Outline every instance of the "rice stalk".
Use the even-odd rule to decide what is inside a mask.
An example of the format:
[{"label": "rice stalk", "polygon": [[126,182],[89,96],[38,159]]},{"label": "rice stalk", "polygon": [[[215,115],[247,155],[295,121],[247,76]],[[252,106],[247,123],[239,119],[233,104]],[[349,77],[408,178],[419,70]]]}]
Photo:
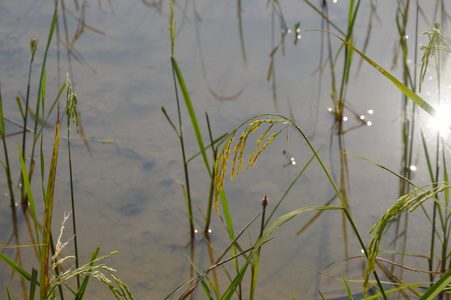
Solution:
[{"label": "rice stalk", "polygon": [[56,171],[58,155],[59,145],[59,130],[60,126],[59,119],[59,110],[58,112],[56,130],[55,134],[53,151],[51,160],[50,165],[46,195],[45,200],[44,218],[43,227],[43,245],[40,260],[41,271],[40,282],[40,291],[41,299],[45,299],[48,295],[49,287],[49,260],[51,244],[51,227],[53,208],[54,194],[56,175]]},{"label": "rice stalk", "polygon": [[[46,61],[47,59],[51,41],[53,37],[53,34],[57,20],[58,10],[58,1],[55,1],[55,7],[52,22],[50,28],[44,55],[39,82],[39,86],[37,94],[36,109],[35,108],[36,116],[34,126],[34,134],[32,148],[30,158],[30,163],[29,170],[31,170],[33,166],[34,162],[34,157],[36,148],[36,144],[41,133],[43,129],[44,125],[40,126],[42,127],[38,131],[39,119],[42,116],[44,120],[45,99],[45,95],[46,77]],[[51,106],[53,110],[53,108],[56,103]],[[29,178],[31,175],[29,173]]]},{"label": "rice stalk", "polygon": [[[78,134],[79,132],[80,125],[79,120],[80,120],[78,111],[77,107],[78,103],[78,97],[73,89],[71,81],[68,73],[66,76],[66,108],[67,130],[68,157],[69,166],[70,186],[71,200],[72,214],[74,241],[75,260],[76,268],[80,267],[79,266],[78,253],[78,245],[76,225],[75,201],[74,197],[73,178],[72,164],[71,151],[71,139],[70,135],[71,131],[71,122],[74,123]],[[80,289],[80,278],[81,277],[77,276],[77,288]]]},{"label": "rice stalk", "polygon": [[[190,188],[189,179],[188,167],[186,157],[184,137],[182,127],[181,111],[180,102],[178,94],[177,80],[176,67],[178,71],[178,67],[173,56],[174,55],[175,33],[174,6],[174,4],[170,1],[170,19],[169,26],[171,41],[171,57],[172,69],[174,88],[176,96],[176,100],[178,117],[178,129],[176,132],[179,138],[181,147],[185,178],[186,195],[186,199],[188,212],[190,232],[190,236],[191,240],[194,240],[194,228],[192,207],[191,200],[191,192]],[[184,86],[183,79],[179,79],[179,83]],[[180,71],[177,74],[181,77]],[[183,91],[186,92],[186,89]]]},{"label": "rice stalk", "polygon": [[5,120],[3,112],[3,100],[1,94],[1,82],[0,84],[0,136],[2,140],[3,147],[5,159],[5,162],[2,162],[3,167],[4,167],[7,179],[8,188],[10,196],[10,204],[13,209],[15,206],[13,183],[11,175],[11,172],[9,159],[7,146],[6,139],[5,124]]},{"label": "rice stalk", "polygon": [[[254,261],[251,265],[251,275],[250,294],[249,299],[254,299],[256,287],[259,264],[260,259],[261,247],[258,249],[254,259]],[[258,238],[259,239],[261,238],[264,232],[265,226],[265,218],[266,210],[269,201],[267,196],[266,194],[262,200],[262,213],[260,230]]]},{"label": "rice stalk", "polygon": [[[22,136],[22,152],[25,157],[26,155],[26,137],[27,129],[26,131],[27,126],[29,107],[30,94],[31,80],[32,67],[35,55],[37,50],[37,46],[38,40],[32,40],[34,39],[30,40],[30,47],[31,57],[29,67],[28,80],[26,98],[25,108],[24,112],[21,110],[23,117],[23,126],[24,128]],[[25,189],[23,183],[23,174],[20,181],[22,185],[21,187],[22,205],[25,200]],[[20,104],[20,99],[18,99],[18,103]]]},{"label": "rice stalk", "polygon": [[101,257],[93,260],[93,261],[78,268],[74,269],[70,269],[61,273],[53,278],[49,286],[47,299],[54,299],[57,288],[63,285],[66,285],[69,280],[78,276],[82,276],[94,278],[105,284],[110,290],[112,292],[116,299],[134,299],[129,287],[114,274],[117,271],[102,263],[95,265],[96,263],[109,257],[117,253],[118,252],[112,252],[109,254]]},{"label": "rice stalk", "polygon": [[[370,273],[375,271],[376,265],[376,260],[380,244],[386,228],[401,214],[405,212],[411,213],[427,200],[432,198],[435,202],[438,194],[450,188],[450,183],[444,183],[439,187],[434,187],[427,189],[424,187],[414,189],[411,193],[404,195],[398,199],[397,203],[390,207],[377,223],[371,228],[370,233],[374,233],[368,247],[368,262],[366,267],[366,271],[364,283],[364,294],[368,286]],[[445,209],[449,210],[446,206]]]},{"label": "rice stalk", "polygon": [[[321,167],[329,182],[332,186],[341,204],[341,209],[344,213],[344,216],[348,221],[357,238],[360,245],[366,256],[369,255],[366,247],[352,218],[347,205],[333,179],[309,140],[302,130],[291,120],[279,114],[261,114],[263,115],[258,115],[251,118],[241,124],[233,131],[222,152],[226,154],[230,151],[230,144],[232,143],[234,135],[239,129],[247,124],[278,123],[285,125],[283,130],[287,129],[287,127],[291,127],[296,130],[307,143]],[[223,191],[224,175],[218,176],[215,181],[216,194],[218,194]],[[218,174],[221,173],[225,174],[227,164],[228,156],[229,155],[225,155],[226,158],[221,160],[221,163],[217,165]],[[387,299],[377,273],[372,269],[375,278],[384,299]],[[240,283],[244,274],[240,271],[232,284],[236,283]],[[284,223],[290,219],[288,217],[281,222],[274,222],[278,224]],[[248,262],[241,269],[244,273],[248,265]],[[226,294],[232,296],[230,289],[234,289],[230,287]],[[271,225],[267,232],[269,232],[274,229]],[[262,119],[265,117],[271,117],[275,119]],[[297,215],[294,211],[293,213],[293,217]],[[303,212],[302,208],[299,212]],[[331,208],[329,205],[327,209]]]},{"label": "rice stalk", "polygon": [[[441,85],[442,61],[442,52],[450,52],[450,48],[447,36],[439,29],[439,24],[435,22],[432,32],[424,32],[423,34],[427,35],[429,39],[428,45],[420,47],[423,52],[419,83],[420,90],[430,63],[431,58],[435,58],[435,68],[437,79],[437,90],[438,88],[437,104],[440,108],[441,102]],[[439,262],[440,270],[444,272],[447,268],[449,234],[451,229],[449,226],[449,213],[434,203],[432,222],[432,228],[431,243],[429,261],[429,268],[431,271],[434,267],[435,253],[435,233],[438,228],[442,230],[443,238],[440,242],[441,244],[441,254]],[[440,147],[444,148],[443,140],[440,136],[440,132],[438,129],[436,133],[435,154],[435,170],[432,166],[431,158],[430,158],[427,144],[422,130],[421,134],[423,147],[430,176],[432,182],[438,182],[440,174]],[[448,177],[446,169],[446,159],[444,153],[443,156],[444,171],[443,176],[446,182]],[[449,193],[445,193],[445,202],[448,204]],[[438,214],[440,225],[436,225],[436,214]],[[433,282],[433,277],[431,274],[430,278]]]},{"label": "rice stalk", "polygon": [[[182,295],[179,299],[186,299],[190,295],[191,295],[194,290],[197,286],[208,274],[211,271],[217,267],[231,260],[235,260],[238,256],[242,255],[244,252],[238,254],[234,254],[232,257],[225,260],[222,260],[230,249],[233,249],[239,238],[247,229],[260,215],[259,214],[253,218],[238,234],[231,242],[217,259],[213,265],[212,265],[206,270],[202,272],[183,283],[168,295],[165,300],[170,298],[174,294],[188,284],[196,282],[190,286]],[[253,248],[246,250],[246,252],[252,250]]]}]

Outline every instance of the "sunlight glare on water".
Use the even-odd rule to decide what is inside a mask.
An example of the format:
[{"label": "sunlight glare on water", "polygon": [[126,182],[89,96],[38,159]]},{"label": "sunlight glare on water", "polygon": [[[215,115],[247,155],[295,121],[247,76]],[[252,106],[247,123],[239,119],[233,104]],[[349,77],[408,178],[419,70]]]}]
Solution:
[{"label": "sunlight glare on water", "polygon": [[451,111],[451,107],[448,103],[448,105],[443,105],[439,108],[437,110],[437,117],[435,118],[431,118],[430,122],[428,124],[429,129],[432,131],[437,131],[439,132],[441,137],[446,139],[449,135],[451,131],[451,121],[449,117]]}]

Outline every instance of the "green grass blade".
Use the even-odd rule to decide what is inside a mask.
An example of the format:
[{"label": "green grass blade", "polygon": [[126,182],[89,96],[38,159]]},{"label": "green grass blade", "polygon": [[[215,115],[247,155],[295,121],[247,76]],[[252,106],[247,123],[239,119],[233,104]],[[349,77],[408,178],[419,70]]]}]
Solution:
[{"label": "green grass blade", "polygon": [[421,131],[420,131],[423,148],[425,156],[425,160],[427,165],[429,174],[431,181],[434,181],[434,171],[432,165],[432,160],[429,154],[428,145],[425,134],[422,128],[421,127]]},{"label": "green grass blade", "polygon": [[423,295],[419,300],[430,300],[435,299],[436,296],[446,288],[451,281],[451,269],[450,269],[430,288]]},{"label": "green grass blade", "polygon": [[202,156],[204,160],[205,165],[210,175],[211,175],[211,171],[204,144],[200,129],[190,97],[183,78],[182,74],[174,57],[171,57],[172,66],[174,70],[183,96],[185,101],[186,106],[192,122],[193,127],[200,150],[202,152]]},{"label": "green grass blade", "polygon": [[319,14],[323,19],[337,30],[344,36],[345,36],[345,32],[344,32],[335,24],[329,19],[327,15],[325,15],[322,11],[309,1],[308,0],[304,0],[307,4]]},{"label": "green grass blade", "polygon": [[177,135],[180,137],[180,135],[176,127],[167,113],[167,112],[164,106],[162,106],[161,109],[166,118],[170,124],[173,128]]},{"label": "green grass blade", "polygon": [[[79,300],[83,299],[87,288],[87,286],[91,277],[92,276],[86,276],[81,284],[79,289],[76,295],[75,300]],[[91,255],[90,261],[89,265],[92,266],[94,262],[94,261],[97,257],[100,250],[100,248],[97,248]]]},{"label": "green grass blade", "polygon": [[[229,233],[229,238],[232,242],[235,238],[232,218],[230,213],[226,196],[224,191],[221,191],[219,197],[220,195],[221,204],[223,209],[224,217],[226,221],[227,228]],[[233,255],[236,255],[237,253],[235,245],[232,246],[232,251]],[[238,267],[237,262],[235,259],[234,263],[237,270],[238,270]]]},{"label": "green grass blade", "polygon": [[[443,177],[444,182],[449,182],[449,178],[448,174],[446,160],[445,151],[446,150],[442,149],[443,171]],[[450,197],[450,194],[448,188],[444,193],[445,193],[445,205],[448,206]]]},{"label": "green grass blade", "polygon": [[30,285],[29,300],[33,300],[35,295],[36,286],[38,285],[37,276],[38,278],[38,272],[37,270],[33,268],[32,271]]},{"label": "green grass blade", "polygon": [[[41,108],[42,112],[42,117],[44,117],[45,113],[45,108],[46,90],[46,68],[43,68],[42,79],[41,97],[41,101],[42,105]],[[36,112],[37,114],[37,116],[39,116],[38,112]],[[44,124],[42,124],[40,125],[44,126]],[[37,121],[39,121],[38,119]]]},{"label": "green grass blade", "polygon": [[11,175],[10,165],[9,160],[7,145],[6,141],[4,116],[3,113],[3,102],[1,94],[1,85],[0,87],[0,136],[2,140],[3,147],[5,159],[5,163],[3,164],[5,168],[5,171],[7,179],[8,187],[10,195],[10,203],[11,207],[14,207],[15,203],[14,194],[13,181]]},{"label": "green grass blade", "polygon": [[7,265],[11,267],[11,269],[19,274],[24,278],[30,281],[31,279],[31,275],[18,265],[16,263],[1,252],[0,253],[0,259],[2,259]]},{"label": "green grass blade", "polygon": [[45,299],[47,297],[49,280],[49,263],[51,240],[51,227],[53,208],[56,173],[58,155],[59,143],[59,128],[60,124],[59,119],[59,114],[58,112],[54,143],[52,156],[50,164],[45,202],[44,220],[43,227],[43,250],[41,254],[40,260],[41,268],[41,276],[40,283],[41,299]]},{"label": "green grass blade", "polygon": [[[22,104],[21,99],[20,97],[16,97],[16,102],[20,113],[22,118],[22,120],[25,120],[26,119]],[[26,126],[23,127],[26,128]]]},{"label": "green grass blade", "polygon": [[5,136],[5,125],[3,111],[3,101],[1,95],[1,87],[0,90],[0,135],[3,139]]},{"label": "green grass blade", "polygon": [[208,299],[213,300],[213,298],[208,287],[208,286],[204,280],[202,280],[201,283],[203,289],[205,294]]},{"label": "green grass blade", "polygon": [[[211,147],[216,144],[221,143],[228,135],[228,133],[225,133],[218,138],[214,140],[208,145],[204,148],[207,149]],[[198,156],[202,154],[200,150],[199,152],[198,152],[189,158],[187,159],[187,163],[188,163],[194,159]]]},{"label": "green grass blade", "polygon": [[21,165],[23,176],[23,183],[25,187],[28,201],[31,212],[36,238],[39,255],[41,255],[41,249],[39,231],[38,227],[38,223],[36,215],[36,211],[34,197],[32,192],[30,183],[27,172],[26,173],[26,168],[23,156],[20,149],[20,145],[18,143],[18,148]]},{"label": "green grass blade", "polygon": [[407,178],[386,167],[376,162],[366,158],[355,155],[345,152],[345,154],[362,160],[366,161],[379,167],[389,172],[402,180],[403,180],[412,186],[418,189],[422,189],[420,187],[413,182]]},{"label": "green grass blade", "polygon": [[[352,45],[336,34],[328,31],[327,32],[333,35],[339,39],[350,48],[358,54],[371,65],[375,68],[391,81],[396,87],[425,111],[432,116],[434,117],[438,116],[436,110],[423,99],[411,90],[392,75],[373,61],[364,54],[357,49]],[[310,31],[323,31],[325,30],[307,30]]]},{"label": "green grass blade", "polygon": [[44,125],[48,124],[48,120],[51,114],[59,101],[60,97],[62,93],[65,89],[66,87],[66,83],[64,83],[60,89],[46,117],[42,122],[43,126],[41,126],[37,134],[36,135],[35,141],[37,141],[37,140],[43,131],[45,127]]},{"label": "green grass blade", "polygon": [[345,286],[345,287],[349,300],[353,300],[352,294],[350,290],[349,286],[345,277],[342,271],[342,279]]},{"label": "green grass blade", "polygon": [[242,268],[238,274],[229,286],[220,299],[223,300],[229,300],[234,294],[239,285],[240,285],[243,278],[249,265],[250,257],[249,257],[245,264]]},{"label": "green grass blade", "polygon": [[46,60],[48,56],[48,53],[50,45],[52,40],[53,34],[57,20],[58,11],[57,4],[59,2],[55,2],[55,7],[52,21],[46,46],[46,47],[42,64],[41,74],[40,76],[38,92],[38,97],[36,105],[36,111],[35,109],[36,114],[35,125],[35,132],[37,132],[37,128],[39,117],[39,113],[41,102],[41,98],[43,93],[45,96],[45,86]]},{"label": "green grass blade", "polygon": [[10,299],[12,299],[11,296],[9,289],[7,285],[5,285],[7,294],[8,295],[8,299],[12,300]]},{"label": "green grass blade", "polygon": [[47,42],[43,60],[42,65],[41,73],[39,82],[39,86],[37,95],[37,99],[35,112],[36,114],[34,126],[34,140],[31,152],[30,169],[33,162],[36,144],[39,135],[38,132],[38,127],[40,116],[39,117],[40,108],[42,100],[41,98],[43,91],[43,83],[45,83],[45,75],[46,61],[48,54],[49,49],[52,39],[55,26],[57,22],[58,8],[58,1],[55,2],[55,7],[52,21]]}]

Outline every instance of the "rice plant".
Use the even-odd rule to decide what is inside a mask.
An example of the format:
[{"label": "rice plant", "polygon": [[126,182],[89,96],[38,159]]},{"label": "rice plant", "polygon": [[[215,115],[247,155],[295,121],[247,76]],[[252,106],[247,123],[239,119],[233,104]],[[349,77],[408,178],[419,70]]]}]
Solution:
[{"label": "rice plant", "polygon": [[[181,184],[187,212],[190,277],[166,297],[170,298],[181,292],[180,299],[197,298],[196,291],[207,299],[257,298],[259,271],[265,267],[261,255],[279,229],[305,212],[315,212],[314,216],[299,230],[298,235],[314,223],[324,211],[337,211],[342,217],[344,260],[363,259],[366,263],[363,279],[347,278],[345,272],[335,279],[343,282],[343,293],[351,300],[354,296],[348,283],[359,282],[362,286],[361,294],[370,299],[388,299],[393,295],[401,295],[406,298],[431,299],[444,296],[451,281],[449,239],[450,227],[449,188],[445,143],[437,131],[435,144],[426,142],[425,133],[421,132],[423,150],[430,176],[429,184],[418,186],[411,177],[416,126],[422,122],[417,111],[421,109],[432,117],[439,115],[438,109],[420,94],[422,83],[430,66],[435,64],[440,90],[444,52],[450,52],[446,36],[437,26],[427,33],[431,43],[423,47],[424,55],[421,68],[418,93],[416,87],[416,77],[407,66],[409,48],[405,38],[410,1],[397,1],[396,21],[399,43],[394,61],[403,66],[401,79],[397,78],[365,54],[366,43],[361,52],[355,42],[356,21],[361,12],[361,1],[348,1],[345,29],[339,27],[330,19],[327,0],[317,5],[305,0],[305,4],[313,9],[323,21],[323,28],[311,34],[321,34],[326,44],[321,47],[321,77],[327,65],[332,79],[330,90],[334,125],[330,141],[337,141],[340,163],[338,181],[324,162],[320,150],[291,117],[269,113],[253,116],[239,125],[231,132],[216,136],[212,129],[212,122],[206,112],[207,128],[201,128],[198,111],[189,94],[190,80],[175,54],[176,29],[173,2],[171,6],[169,31],[171,42],[170,59],[177,109],[175,118],[162,106],[162,112],[179,139],[184,179]],[[1,259],[30,284],[29,299],[33,298],[39,288],[39,299],[53,299],[66,296],[81,299],[88,296],[86,290],[91,277],[105,284],[115,298],[134,299],[129,289],[103,261],[116,252],[98,258],[99,250],[94,251],[89,261],[84,265],[78,261],[78,250],[76,228],[76,207],[72,174],[71,142],[73,125],[83,135],[77,107],[78,99],[68,75],[55,100],[49,106],[46,92],[47,78],[45,62],[54,30],[60,41],[58,22],[62,20],[66,39],[68,58],[81,58],[73,45],[84,28],[89,28],[84,22],[84,1],[79,20],[80,27],[72,40],[68,39],[64,6],[59,20],[56,6],[48,39],[41,71],[36,109],[30,109],[30,76],[25,101],[19,98],[18,104],[24,123],[21,127],[24,142],[17,148],[21,155],[21,203],[31,212],[36,250],[39,254],[39,270],[26,271],[24,267],[2,254]],[[388,171],[387,175],[400,180],[400,191],[395,202],[373,227],[371,240],[366,244],[360,228],[352,216],[348,198],[349,186],[347,161],[351,155],[346,152],[344,134],[368,123],[360,122],[356,127],[346,128],[344,124],[345,110],[358,115],[352,108],[348,94],[356,55],[361,57],[361,62],[371,65],[402,92],[403,115],[402,126],[403,154],[400,173],[366,159],[369,165],[374,164]],[[239,180],[241,172],[251,169],[264,159],[262,155],[271,145],[284,143],[281,137],[290,131],[294,131],[310,148],[308,160],[279,199],[269,199],[263,192],[261,212],[240,231],[236,231],[224,187],[226,180]],[[58,115],[53,142],[54,147],[49,166],[44,163],[45,152],[38,155],[49,114],[59,109],[58,102],[65,91],[66,98],[67,137],[73,236],[63,243],[63,228],[70,215],[65,215],[57,242],[53,243],[52,230],[55,183],[62,123]],[[413,254],[428,260],[429,270],[413,270],[400,261],[390,261],[378,256],[387,250],[382,248],[382,240],[387,238],[388,229],[405,217],[405,230],[397,226],[395,243],[401,235],[407,240],[407,215],[422,210],[431,227],[430,251],[426,254]],[[334,193],[323,205],[302,207],[279,216],[279,207],[312,162],[318,163]],[[274,106],[278,110],[276,88],[275,55],[283,52],[288,29],[283,12],[283,1],[267,1],[271,12],[271,49],[267,80],[271,80]],[[192,200],[192,163],[199,160],[205,168],[209,185],[198,214]],[[9,190],[12,212],[16,211],[13,182],[9,159],[4,120],[3,103],[0,89],[0,135],[2,139],[5,157],[3,162]],[[40,204],[35,202],[30,182],[36,162],[40,162],[45,214],[43,221],[37,218]],[[218,250],[210,236],[210,224],[214,215],[213,210],[219,215],[229,239],[226,249]],[[195,250],[198,244],[206,245],[211,265],[201,269],[197,264]],[[243,62],[247,62],[243,25],[242,2],[237,1],[240,42]],[[364,253],[356,257],[349,257],[347,246],[348,240],[354,237]],[[401,274],[419,271],[427,275],[428,281],[411,283]],[[191,137],[183,129],[182,116],[185,112],[189,115],[189,125],[195,134]],[[206,79],[207,88],[216,100],[233,100],[241,91],[232,97],[221,96],[213,90]],[[30,112],[36,113],[33,134],[27,132],[27,119]],[[37,48],[37,41],[31,40],[30,75]],[[275,28],[277,17],[282,30],[280,41],[276,42]],[[186,150],[189,138],[197,144],[196,154]],[[221,286],[215,272],[224,271],[227,283]],[[408,257],[406,246],[400,251],[392,251],[393,256]],[[254,222],[259,224],[256,235],[247,230]],[[63,255],[73,240],[74,255]],[[161,10],[162,2],[144,2]],[[372,17],[376,16],[376,1],[371,1]],[[26,137],[33,135],[31,147],[26,145]],[[6,294],[12,300],[15,291],[7,289]],[[299,22],[293,25],[296,32],[302,29]],[[331,48],[334,40],[340,43],[338,49]],[[75,267],[64,267],[75,259]],[[43,176],[46,167],[49,174],[47,180]],[[417,19],[421,10],[416,2]],[[202,60],[203,77],[207,78]],[[26,158],[30,158],[30,165],[25,166]],[[433,207],[432,214],[428,209],[429,202]],[[276,205],[270,210],[269,200]],[[242,238],[244,233],[248,233],[248,240]],[[199,47],[201,38],[196,30]],[[323,293],[319,291],[320,298],[325,299]],[[329,275],[322,269],[319,274]],[[208,133],[208,138],[204,139],[204,131]],[[194,21],[196,25],[199,19],[196,15]],[[300,43],[296,35],[294,43]]]},{"label": "rice plant", "polygon": [[[15,261],[0,252],[0,259],[11,268],[12,274],[17,273],[21,279],[28,282],[29,289],[27,297],[34,300],[37,289],[39,294],[38,298],[42,300],[69,297],[76,299],[81,299],[85,297],[89,279],[94,278],[105,284],[117,299],[133,299],[133,295],[126,284],[115,275],[115,270],[99,262],[116,253],[114,252],[98,258],[99,248],[93,253],[89,262],[83,266],[79,266],[76,229],[71,156],[70,149],[70,122],[74,121],[78,133],[80,126],[77,107],[78,99],[73,89],[71,81],[68,74],[65,83],[61,86],[55,99],[51,104],[50,108],[46,107],[46,70],[45,65],[57,18],[58,2],[55,2],[55,8],[44,55],[35,110],[31,110],[29,93],[31,85],[31,76],[28,77],[27,96],[23,107],[21,98],[16,99],[24,123],[20,126],[22,133],[22,145],[18,145],[17,149],[20,159],[20,169],[21,202],[24,213],[29,213],[32,219],[32,229],[30,233],[31,240],[36,242],[32,246],[36,250],[39,266],[39,270],[33,269],[30,274],[21,263],[19,250],[22,245],[16,244],[17,252]],[[66,90],[66,111],[69,155],[72,213],[74,236],[65,242],[61,242],[64,227],[69,215],[64,217],[59,236],[54,245],[52,232],[53,210],[55,201],[56,175],[60,141],[60,124],[59,104],[60,96]],[[5,116],[3,110],[3,101],[0,90],[0,134],[3,143],[5,158],[3,165],[7,174],[11,205],[13,216],[13,222],[17,222],[15,215],[16,207],[11,169],[12,165],[8,156],[7,135],[5,128]],[[45,155],[42,145],[47,122],[50,115],[56,108],[57,117],[53,142],[53,148],[48,169],[48,177],[45,183],[44,171],[47,167],[44,160]],[[42,187],[43,205],[36,203],[31,186],[31,179],[35,165],[35,156],[39,143]],[[26,144],[28,128],[27,121],[30,112],[35,112],[32,144],[29,148]],[[29,70],[30,75],[35,55],[38,48],[37,40],[31,40],[30,45],[31,58]],[[62,252],[73,239],[75,244],[75,255],[63,255]],[[6,286],[8,299],[12,299],[16,293]],[[71,259],[76,259],[75,268],[66,266]],[[71,282],[76,277],[77,287],[73,290]],[[43,220],[38,219],[40,209],[44,212]],[[26,157],[31,161],[28,170],[25,161]],[[18,242],[18,232],[14,233]],[[16,223],[13,228],[18,228]]]},{"label": "rice plant", "polygon": [[[320,164],[324,173],[335,190],[335,197],[340,200],[341,207],[330,206],[330,203],[322,207],[304,208],[284,216],[274,222],[272,226],[267,227],[269,220],[262,219],[262,227],[259,238],[268,237],[274,233],[273,229],[282,223],[286,222],[299,213],[311,210],[322,211],[326,209],[338,210],[342,211],[346,221],[359,241],[367,261],[366,274],[364,280],[360,281],[363,285],[362,294],[366,295],[370,282],[376,285],[377,293],[367,299],[374,299],[378,297],[388,299],[388,294],[410,292],[422,299],[430,299],[442,293],[451,280],[445,268],[439,274],[430,269],[429,274],[437,274],[443,275],[439,281],[432,280],[426,284],[419,283],[409,284],[404,282],[382,265],[383,259],[378,257],[380,243],[390,226],[401,216],[412,212],[420,207],[424,212],[424,205],[427,200],[432,200],[437,209],[443,228],[443,233],[439,235],[440,241],[446,244],[448,213],[447,200],[441,202],[438,196],[443,195],[448,199],[449,187],[446,170],[444,174],[444,181],[440,183],[432,177],[432,184],[421,187],[414,184],[410,179],[409,174],[403,173],[399,174],[379,165],[401,180],[409,188],[402,192],[398,201],[381,218],[374,226],[372,230],[374,234],[370,243],[367,248],[362,239],[345,201],[345,192],[334,181],[332,177],[309,140],[299,127],[291,120],[281,115],[275,114],[263,114],[251,118],[244,122],[228,135],[215,161],[215,194],[214,201],[216,212],[219,212],[219,199],[224,187],[224,182],[229,171],[231,180],[235,179],[243,169],[248,169],[255,165],[262,152],[274,142],[279,135],[290,128],[294,128],[307,143],[316,159]],[[432,117],[437,117],[437,110],[415,92],[415,88],[409,80],[402,82],[359,50],[347,39],[328,32],[328,35],[337,37],[347,49],[350,58],[354,52],[371,66],[375,68],[405,95],[406,99],[411,106],[420,108]],[[252,278],[250,299],[252,299],[259,262],[258,257],[262,244],[258,241],[252,246],[252,252],[247,255],[248,259],[225,292],[219,298],[229,299],[236,291],[238,284],[242,282],[249,265],[252,271]],[[244,150],[250,141],[255,141],[255,147],[248,158],[244,157]],[[383,272],[390,280],[398,280],[392,283],[380,281],[378,273]],[[350,299],[353,298],[346,283],[349,280],[343,277],[346,291]],[[391,266],[408,268],[390,261]],[[346,79],[349,75],[345,71],[342,82],[346,83]],[[358,3],[353,12],[355,18],[358,7]],[[374,281],[370,281],[370,274],[374,275]],[[389,289],[387,285],[394,285],[394,289]],[[441,260],[446,261],[447,257],[443,255]],[[240,299],[244,295],[237,293]],[[430,45],[425,49],[432,49]],[[407,136],[414,136],[411,132]],[[437,229],[433,229],[433,236]],[[344,157],[349,155],[343,152]],[[400,33],[405,32],[400,28]],[[406,143],[411,145],[411,140]],[[412,148],[407,148],[408,153]],[[431,228],[436,228],[433,223]],[[435,49],[446,49],[437,47]]]}]

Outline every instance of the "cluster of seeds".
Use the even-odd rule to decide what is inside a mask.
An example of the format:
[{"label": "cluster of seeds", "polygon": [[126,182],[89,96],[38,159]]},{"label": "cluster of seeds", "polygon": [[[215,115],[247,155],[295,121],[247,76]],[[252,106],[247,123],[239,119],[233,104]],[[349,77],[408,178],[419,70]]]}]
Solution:
[{"label": "cluster of seeds", "polygon": [[376,261],[379,250],[379,247],[384,233],[387,227],[400,215],[405,212],[411,213],[413,211],[429,199],[433,199],[438,202],[437,195],[445,191],[449,191],[450,187],[451,187],[449,183],[441,183],[441,185],[426,189],[428,187],[418,187],[413,191],[400,197],[396,203],[390,208],[387,211],[377,223],[371,228],[370,233],[375,232],[368,247],[368,261],[366,269],[366,273],[364,283],[364,292],[366,293],[368,286],[370,273],[374,271],[376,267]]},{"label": "cluster of seeds", "polygon": [[[269,145],[286,127],[283,128],[267,137],[276,123],[288,124],[284,119],[258,119],[249,123],[247,127],[241,135],[237,143],[232,151],[234,152],[232,163],[231,180],[233,181],[234,177],[239,174],[242,168],[244,148],[245,149],[246,142],[251,133],[259,129],[262,124],[269,124],[269,127],[265,131],[256,141],[256,147],[252,154],[250,155],[246,169],[253,166],[259,156]],[[231,135],[225,144],[223,149],[217,158],[215,169],[215,195],[214,202],[216,213],[218,213],[218,200],[219,194],[222,190],[226,172],[228,160],[230,155],[232,143],[235,137],[236,129]],[[266,143],[262,144],[266,137]]]},{"label": "cluster of seeds", "polygon": [[67,122],[68,130],[70,130],[70,123],[71,119],[72,121],[76,125],[77,133],[79,133],[79,116],[77,108],[78,102],[78,98],[75,92],[72,87],[71,81],[69,77],[69,74],[67,74],[66,83],[66,100],[67,98],[66,106],[66,110]]}]

